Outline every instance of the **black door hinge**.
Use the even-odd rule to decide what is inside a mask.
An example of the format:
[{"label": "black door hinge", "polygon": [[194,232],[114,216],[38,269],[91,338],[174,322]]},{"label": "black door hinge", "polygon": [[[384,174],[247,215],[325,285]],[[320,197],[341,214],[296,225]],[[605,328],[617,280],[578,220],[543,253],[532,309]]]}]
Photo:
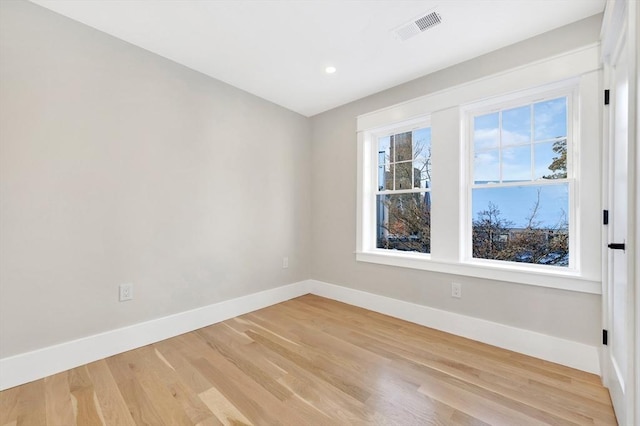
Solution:
[{"label": "black door hinge", "polygon": [[604,92],[604,105],[609,105],[610,101],[610,90],[608,89],[607,88]]},{"label": "black door hinge", "polygon": [[624,252],[625,248],[625,243],[610,243],[609,245],[608,243],[608,248],[612,249],[623,250]]},{"label": "black door hinge", "polygon": [[603,210],[603,225],[608,225],[609,223],[609,211],[607,210]]},{"label": "black door hinge", "polygon": [[602,344],[604,345],[608,345],[608,331],[604,329],[602,331]]}]

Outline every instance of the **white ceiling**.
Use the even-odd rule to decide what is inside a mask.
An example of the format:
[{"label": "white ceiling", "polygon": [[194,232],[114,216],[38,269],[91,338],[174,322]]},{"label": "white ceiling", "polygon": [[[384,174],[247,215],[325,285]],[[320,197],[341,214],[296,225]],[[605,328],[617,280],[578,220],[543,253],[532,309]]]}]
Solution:
[{"label": "white ceiling", "polygon": [[[421,1],[347,0],[118,0],[32,0],[40,5],[304,115],[310,116],[438,70],[604,11],[605,0],[427,0]],[[391,30],[434,9],[442,16],[442,23],[406,41],[398,40]],[[336,74],[326,74],[324,70],[330,64],[337,68]]]}]

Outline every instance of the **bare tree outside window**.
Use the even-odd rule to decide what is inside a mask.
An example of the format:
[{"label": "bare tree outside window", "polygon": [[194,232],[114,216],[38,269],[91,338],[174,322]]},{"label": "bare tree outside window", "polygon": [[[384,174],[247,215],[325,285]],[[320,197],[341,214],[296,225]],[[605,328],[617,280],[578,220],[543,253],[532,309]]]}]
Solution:
[{"label": "bare tree outside window", "polygon": [[538,188],[538,196],[531,207],[529,216],[525,218],[527,224],[523,227],[516,227],[513,222],[503,217],[498,207],[489,201],[487,209],[479,212],[473,222],[473,257],[477,258],[560,266],[568,266],[569,247],[568,232],[568,224],[565,211],[561,212],[558,222],[552,226],[544,225],[537,219],[540,206],[540,189]]}]

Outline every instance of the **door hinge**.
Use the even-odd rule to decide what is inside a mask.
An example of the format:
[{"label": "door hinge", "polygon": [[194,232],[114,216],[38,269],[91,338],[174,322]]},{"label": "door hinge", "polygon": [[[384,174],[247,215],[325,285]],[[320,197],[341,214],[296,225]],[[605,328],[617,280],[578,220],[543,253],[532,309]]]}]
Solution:
[{"label": "door hinge", "polygon": [[610,243],[609,245],[608,243],[608,248],[613,249],[621,250],[625,251],[625,243]]},{"label": "door hinge", "polygon": [[603,210],[603,225],[608,225],[609,223],[609,211],[607,210]]},{"label": "door hinge", "polygon": [[610,101],[610,90],[608,89],[607,88],[604,92],[604,105],[609,105]]},{"label": "door hinge", "polygon": [[608,345],[608,331],[604,329],[602,331],[602,344],[604,345]]}]

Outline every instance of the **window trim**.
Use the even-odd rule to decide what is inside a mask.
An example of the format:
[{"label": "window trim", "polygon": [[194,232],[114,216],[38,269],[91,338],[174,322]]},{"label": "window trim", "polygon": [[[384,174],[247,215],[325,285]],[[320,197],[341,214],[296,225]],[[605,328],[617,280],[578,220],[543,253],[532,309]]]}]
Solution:
[{"label": "window trim", "polygon": [[[371,198],[369,200],[369,213],[373,219],[372,225],[368,231],[371,234],[368,240],[372,245],[367,246],[365,250],[368,252],[375,252],[379,251],[383,253],[394,250],[377,248],[377,201],[376,197],[379,195],[385,195],[417,193],[431,193],[431,188],[426,189],[420,188],[414,188],[402,190],[390,190],[380,191],[378,188],[378,160],[377,141],[381,138],[419,129],[431,127],[431,118],[429,114],[425,114],[418,117],[395,124],[373,129],[366,133],[368,139],[367,143],[369,147],[371,156],[370,161],[373,169],[370,178]],[[405,252],[410,253],[418,254],[425,259],[430,259],[430,253]]]},{"label": "window trim", "polygon": [[[376,142],[378,138],[406,131],[410,131],[419,128],[431,126],[430,114],[423,114],[412,119],[403,121],[374,128],[367,131],[358,133],[358,157],[365,160],[359,161],[358,176],[361,176],[366,185],[358,185],[358,200],[364,201],[358,203],[357,213],[362,222],[358,227],[357,252],[385,252],[390,250],[376,248],[376,204],[375,199],[378,192],[377,187],[377,165],[378,159],[377,155]],[[430,254],[420,253],[426,259],[430,258]]]},{"label": "window trim", "polygon": [[525,270],[518,264],[512,265],[508,262],[503,265],[487,264],[480,259],[473,262],[461,262],[429,259],[425,259],[426,255],[403,252],[397,253],[381,250],[374,250],[370,251],[356,251],[356,261],[442,273],[452,275],[502,281],[517,284],[521,284],[594,294],[601,294],[601,282],[578,274],[572,271],[540,270],[540,265],[531,265]]},{"label": "window trim", "polygon": [[[548,86],[550,82],[578,81],[579,89],[575,104],[575,113],[581,116],[579,132],[584,136],[576,148],[583,151],[574,159],[583,170],[600,170],[599,149],[585,149],[586,145],[596,147],[600,136],[600,103],[594,102],[601,94],[601,77],[599,43],[594,43],[567,52],[476,79],[460,83],[413,99],[358,115],[356,124],[357,144],[356,225],[355,260],[361,262],[442,273],[441,279],[465,277],[503,281],[514,285],[523,284],[591,294],[601,294],[600,246],[602,242],[599,230],[601,205],[598,173],[588,173],[581,177],[578,168],[576,178],[580,180],[580,190],[573,196],[582,210],[577,216],[580,242],[576,242],[582,250],[582,272],[523,270],[519,263],[515,269],[509,265],[488,265],[462,262],[464,245],[457,238],[463,235],[462,205],[459,197],[447,202],[450,206],[457,205],[456,210],[447,215],[447,232],[456,235],[455,241],[445,247],[442,252],[435,253],[436,244],[443,244],[441,230],[432,229],[432,250],[431,259],[396,253],[381,253],[374,250],[363,250],[366,235],[363,231],[372,223],[364,207],[370,173],[370,157],[365,154],[365,135],[372,129],[391,127],[429,112],[432,118],[432,129],[434,156],[434,183],[432,190],[435,197],[441,196],[435,183],[441,170],[436,171],[443,152],[436,152],[437,138],[447,137],[456,149],[446,150],[456,155],[449,155],[447,161],[461,161],[463,157],[459,149],[463,134],[460,106],[480,100],[517,93],[522,94],[525,89]],[[456,163],[455,179],[461,179],[466,170]],[[462,180],[447,189],[459,188],[461,196],[466,193]],[[446,120],[446,135],[440,134],[440,120]],[[453,123],[458,123],[458,135],[450,133]],[[449,173],[447,178],[453,178],[454,174]]]}]

